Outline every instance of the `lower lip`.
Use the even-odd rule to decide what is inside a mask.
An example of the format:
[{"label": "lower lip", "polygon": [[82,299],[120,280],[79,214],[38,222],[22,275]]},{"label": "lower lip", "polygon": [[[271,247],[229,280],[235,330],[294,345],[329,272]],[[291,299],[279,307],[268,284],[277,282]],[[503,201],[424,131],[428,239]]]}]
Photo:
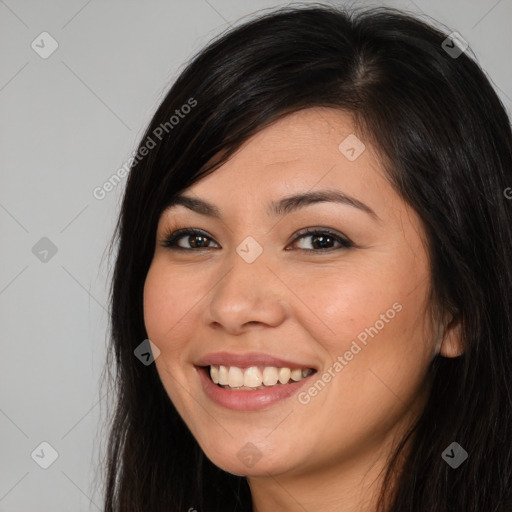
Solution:
[{"label": "lower lip", "polygon": [[316,372],[306,377],[300,381],[284,385],[278,385],[264,389],[254,391],[225,389],[215,384],[211,379],[207,373],[208,369],[203,367],[196,367],[200,377],[206,395],[213,401],[219,405],[230,409],[244,411],[257,411],[286,399],[295,394]]}]

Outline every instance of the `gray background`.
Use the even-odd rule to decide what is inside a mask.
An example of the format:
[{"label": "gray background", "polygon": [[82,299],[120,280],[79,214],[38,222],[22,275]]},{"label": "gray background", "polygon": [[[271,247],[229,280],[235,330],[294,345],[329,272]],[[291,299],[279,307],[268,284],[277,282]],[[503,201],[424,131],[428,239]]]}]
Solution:
[{"label": "gray background", "polygon": [[[98,464],[106,439],[101,427],[107,400],[100,385],[108,335],[107,297],[111,268],[106,251],[118,212],[125,180],[100,201],[92,194],[128,160],[154,110],[187,60],[219,32],[257,10],[286,4],[272,1],[199,0],[177,1],[76,0],[70,1],[0,0],[0,119],[2,124],[0,210],[1,247],[0,286],[1,355],[0,360],[0,512],[79,511],[101,511],[101,496]],[[365,5],[391,5],[431,16],[461,34],[491,78],[510,113],[512,108],[512,30],[512,0],[358,2]],[[34,40],[44,52],[50,48],[50,39],[38,37],[45,30],[59,43],[56,51],[45,60],[30,46]],[[59,455],[48,469],[42,469],[37,462],[51,461],[51,452],[40,443],[48,442]],[[48,245],[49,239],[58,252],[44,253]]]}]

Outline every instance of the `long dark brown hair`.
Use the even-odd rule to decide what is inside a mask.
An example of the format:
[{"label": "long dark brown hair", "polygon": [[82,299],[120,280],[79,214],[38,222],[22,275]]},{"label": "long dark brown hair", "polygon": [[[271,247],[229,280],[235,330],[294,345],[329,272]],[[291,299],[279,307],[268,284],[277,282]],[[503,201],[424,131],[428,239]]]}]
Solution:
[{"label": "long dark brown hair", "polygon": [[[464,354],[455,358],[436,357],[431,365],[432,388],[425,409],[406,439],[412,444],[403,465],[398,466],[400,448],[390,462],[382,490],[381,511],[387,498],[386,512],[511,512],[510,489],[512,482],[512,202],[504,191],[512,185],[512,132],[506,110],[468,48],[456,57],[446,49],[447,32],[406,13],[387,8],[352,10],[320,4],[275,9],[240,25],[217,37],[188,63],[159,107],[140,142],[139,155],[131,167],[112,247],[116,244],[117,252],[111,291],[111,342],[107,364],[110,388],[115,394],[115,410],[110,421],[105,470],[104,511],[109,512],[184,512],[194,508],[200,512],[250,512],[252,500],[246,478],[226,473],[207,459],[167,396],[154,365],[144,366],[133,351],[147,337],[143,315],[143,286],[153,256],[158,219],[171,198],[223,164],[250,136],[289,113],[318,105],[352,113],[359,129],[379,149],[390,182],[423,220],[429,245],[432,303],[441,311],[451,312],[460,323]],[[470,454],[461,467],[453,469],[442,458],[443,451],[455,440]]]}]

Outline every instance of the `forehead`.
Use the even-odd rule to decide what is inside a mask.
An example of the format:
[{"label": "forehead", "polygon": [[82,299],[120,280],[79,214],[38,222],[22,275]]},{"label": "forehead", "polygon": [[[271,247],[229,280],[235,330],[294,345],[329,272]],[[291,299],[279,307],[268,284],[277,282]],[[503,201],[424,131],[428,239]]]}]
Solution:
[{"label": "forehead", "polygon": [[[232,192],[236,187],[240,195],[248,191],[251,196],[262,194],[279,195],[318,188],[346,187],[346,191],[356,188],[366,188],[376,180],[384,187],[385,177],[380,163],[371,144],[367,141],[361,141],[356,134],[351,115],[340,110],[323,107],[306,109],[287,115],[263,129],[248,139],[227,162],[190,187],[193,192],[217,196]],[[345,152],[346,140],[355,141],[357,153],[355,159],[349,159]]]},{"label": "forehead", "polygon": [[238,154],[244,152],[247,157],[256,157],[260,164],[273,165],[281,163],[292,163],[300,159],[316,154],[315,149],[326,151],[333,157],[341,156],[338,146],[342,140],[355,131],[352,116],[340,110],[322,107],[315,107],[306,109],[287,115],[263,129],[248,140],[240,149]]}]

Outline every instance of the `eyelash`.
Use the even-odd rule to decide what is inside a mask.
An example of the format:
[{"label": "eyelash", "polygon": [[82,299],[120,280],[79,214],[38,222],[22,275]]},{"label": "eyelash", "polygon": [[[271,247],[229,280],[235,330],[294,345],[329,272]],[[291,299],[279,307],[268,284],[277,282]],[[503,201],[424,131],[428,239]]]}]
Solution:
[{"label": "eyelash", "polygon": [[[297,233],[298,236],[291,242],[294,243],[303,238],[310,236],[319,236],[326,235],[330,238],[339,243],[342,247],[314,250],[316,249],[298,249],[301,251],[310,252],[319,252],[323,253],[343,249],[354,247],[354,244],[347,238],[341,236],[335,232],[325,228],[307,228]],[[201,230],[193,228],[185,228],[183,229],[179,229],[164,236],[164,240],[161,246],[172,250],[185,251],[201,251],[211,249],[211,247],[193,248],[178,247],[177,243],[180,239],[189,236],[200,236],[212,240],[206,233]]]}]

